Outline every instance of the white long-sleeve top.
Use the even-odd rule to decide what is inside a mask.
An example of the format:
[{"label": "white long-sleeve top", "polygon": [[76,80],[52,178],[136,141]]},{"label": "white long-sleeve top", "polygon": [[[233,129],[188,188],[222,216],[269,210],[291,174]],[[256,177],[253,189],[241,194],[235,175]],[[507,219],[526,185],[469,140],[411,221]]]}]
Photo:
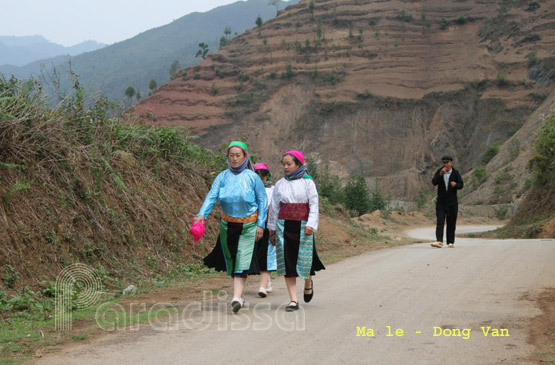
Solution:
[{"label": "white long-sleeve top", "polygon": [[318,194],[315,183],[310,179],[301,178],[296,180],[287,180],[284,177],[275,184],[275,187],[270,205],[269,215],[269,219],[267,227],[272,230],[276,229],[279,211],[282,203],[309,203],[309,216],[306,225],[312,227],[315,232],[317,230],[319,217]]}]

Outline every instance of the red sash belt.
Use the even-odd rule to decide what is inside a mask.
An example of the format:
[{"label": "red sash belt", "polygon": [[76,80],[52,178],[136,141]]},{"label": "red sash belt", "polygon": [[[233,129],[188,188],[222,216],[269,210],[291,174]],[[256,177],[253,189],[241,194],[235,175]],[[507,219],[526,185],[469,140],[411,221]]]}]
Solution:
[{"label": "red sash belt", "polygon": [[278,219],[289,220],[304,221],[308,221],[309,211],[309,203],[286,203],[281,205],[278,217]]}]

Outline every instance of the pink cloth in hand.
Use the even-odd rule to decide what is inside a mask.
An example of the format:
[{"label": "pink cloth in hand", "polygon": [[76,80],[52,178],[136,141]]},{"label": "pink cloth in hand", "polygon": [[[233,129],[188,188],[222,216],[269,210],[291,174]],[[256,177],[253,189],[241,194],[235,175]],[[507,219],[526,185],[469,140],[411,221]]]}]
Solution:
[{"label": "pink cloth in hand", "polygon": [[[192,236],[193,236],[193,243],[197,243],[203,235],[205,231],[205,221],[198,221],[198,222],[192,225],[189,231]],[[193,217],[193,221],[194,223],[194,219]]]}]

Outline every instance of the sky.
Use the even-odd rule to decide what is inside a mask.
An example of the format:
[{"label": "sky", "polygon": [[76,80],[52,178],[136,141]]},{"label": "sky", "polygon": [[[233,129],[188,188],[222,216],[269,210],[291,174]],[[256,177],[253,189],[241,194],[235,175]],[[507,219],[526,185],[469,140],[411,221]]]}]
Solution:
[{"label": "sky", "polygon": [[110,44],[128,39],[144,31],[167,24],[187,14],[194,12],[205,12],[219,6],[233,3],[240,0],[0,0],[0,6],[2,17],[0,24],[0,36],[17,36],[42,35],[49,41],[66,46],[72,46],[87,40],[94,40],[101,43]]}]

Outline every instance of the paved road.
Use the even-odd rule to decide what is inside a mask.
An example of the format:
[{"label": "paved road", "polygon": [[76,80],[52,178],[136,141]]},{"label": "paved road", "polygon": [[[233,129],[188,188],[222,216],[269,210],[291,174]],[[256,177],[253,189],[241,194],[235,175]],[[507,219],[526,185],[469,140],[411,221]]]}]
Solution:
[{"label": "paved road", "polygon": [[[283,308],[288,302],[283,279],[274,280],[275,292],[265,299],[256,298],[253,288],[247,294],[250,308],[241,310],[238,315],[229,314],[229,297],[204,301],[204,310],[190,307],[174,316],[173,320],[142,326],[140,330],[119,330],[92,343],[72,347],[59,353],[39,359],[38,364],[208,364],[212,363],[279,364],[315,362],[329,364],[427,364],[458,363],[462,364],[523,363],[530,352],[536,351],[527,342],[527,320],[541,312],[530,299],[547,287],[555,287],[555,240],[487,240],[458,238],[454,249],[447,248],[435,249],[424,243],[375,251],[331,265],[315,277],[315,295],[311,304],[304,304],[297,313],[285,313]],[[433,228],[414,230],[410,235],[434,240]],[[458,233],[477,229],[458,227]],[[488,336],[482,332],[489,327]],[[457,333],[461,336],[444,336]]]}]

